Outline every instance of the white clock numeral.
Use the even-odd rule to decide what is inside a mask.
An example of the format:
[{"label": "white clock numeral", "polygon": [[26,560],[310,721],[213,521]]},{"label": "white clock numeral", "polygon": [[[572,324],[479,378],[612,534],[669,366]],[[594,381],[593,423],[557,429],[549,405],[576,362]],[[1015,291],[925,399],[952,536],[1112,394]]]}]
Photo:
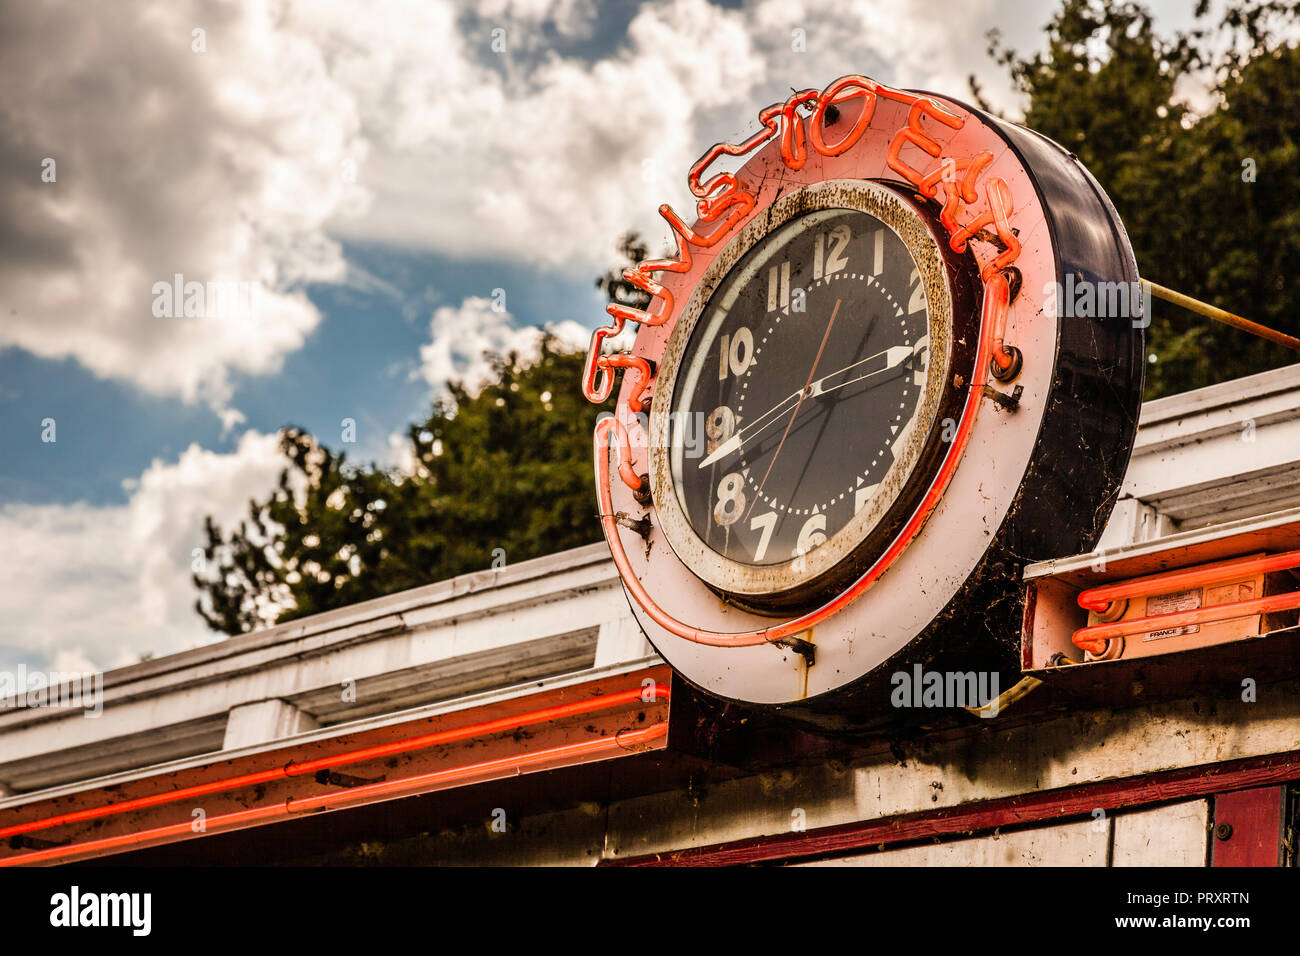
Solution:
[{"label": "white clock numeral", "polygon": [[884,269],[884,230],[877,230],[874,235],[873,265],[872,276],[878,278],[880,277]]},{"label": "white clock numeral", "polygon": [[812,516],[806,521],[800,531],[794,551],[792,556],[798,557],[807,553],[825,543],[826,514],[820,513]]},{"label": "white clock numeral", "polygon": [[719,349],[719,381],[725,380],[729,372],[737,376],[743,375],[748,369],[754,356],[754,345],[752,332],[747,327],[740,327],[734,333],[721,335]]},{"label": "white clock numeral", "polygon": [[926,308],[925,294],[919,271],[913,268],[909,282],[913,287],[908,306],[908,314],[913,314]]},{"label": "white clock numeral", "polygon": [[913,383],[918,386],[924,385],[928,371],[929,345],[929,334],[920,339],[914,347]]},{"label": "white clock numeral", "polygon": [[814,240],[813,281],[832,275],[847,268],[848,260],[845,251],[851,239],[851,231],[847,225],[840,225],[833,228],[829,233],[818,233]]},{"label": "white clock numeral", "polygon": [[787,261],[771,267],[768,271],[767,312],[773,312],[779,308],[783,310],[788,308],[790,300],[790,263]]},{"label": "white clock numeral", "polygon": [[720,482],[717,495],[718,499],[713,510],[713,515],[716,523],[725,527],[735,523],[744,512],[746,500],[743,476],[737,471],[726,475]]},{"label": "white clock numeral", "polygon": [[847,225],[839,225],[830,231],[828,242],[828,253],[825,268],[825,275],[829,276],[847,268],[848,260],[845,251],[851,238],[851,231]]},{"label": "white clock numeral", "polygon": [[706,446],[706,453],[711,454],[717,447],[731,438],[735,431],[735,414],[729,406],[721,406],[712,410],[705,423],[705,430],[707,438]]},{"label": "white clock numeral", "polygon": [[[839,225],[827,232],[819,232],[814,237],[812,281],[818,281],[848,268],[847,247],[853,236],[848,225]],[[788,310],[791,296],[790,275],[790,263],[786,261],[768,268],[767,311]],[[877,260],[883,256],[883,235],[877,238]]]},{"label": "white clock numeral", "polygon": [[766,554],[773,532],[778,521],[778,515],[774,510],[763,514],[755,516],[750,523],[750,530],[761,530],[760,539],[754,554],[754,561],[762,561]]}]

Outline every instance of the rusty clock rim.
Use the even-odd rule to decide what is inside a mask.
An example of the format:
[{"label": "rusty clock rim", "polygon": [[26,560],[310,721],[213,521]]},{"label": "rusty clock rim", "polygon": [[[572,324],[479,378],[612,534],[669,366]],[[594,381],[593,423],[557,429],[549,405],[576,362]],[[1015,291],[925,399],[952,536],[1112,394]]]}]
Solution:
[{"label": "rusty clock rim", "polygon": [[[953,325],[951,277],[935,237],[921,212],[894,188],[871,180],[835,179],[807,185],[782,197],[754,216],[706,268],[669,336],[660,360],[655,398],[649,415],[650,459],[649,477],[657,520],[671,549],[682,563],[710,587],[745,598],[777,597],[798,591],[826,576],[856,552],[903,494],[928,441],[951,369]],[[682,512],[672,480],[668,426],[679,372],[694,331],[714,293],[743,257],[764,238],[805,213],[836,208],[860,211],[872,216],[899,236],[921,276],[927,307],[928,365],[921,401],[905,438],[905,446],[880,481],[881,491],[846,525],[806,555],[779,564],[752,566],[728,559],[705,544]]]}]

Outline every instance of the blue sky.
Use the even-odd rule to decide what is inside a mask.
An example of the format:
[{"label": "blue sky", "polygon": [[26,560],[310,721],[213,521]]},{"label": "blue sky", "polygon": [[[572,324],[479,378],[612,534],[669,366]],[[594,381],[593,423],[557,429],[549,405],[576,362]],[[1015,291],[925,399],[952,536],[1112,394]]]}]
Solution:
[{"label": "blue sky", "polygon": [[[986,57],[984,34],[994,27],[1018,50],[1036,49],[1054,2],[832,0],[526,0],[239,3],[133,0],[100,5],[51,0],[0,12],[0,76],[7,94],[0,126],[0,526],[10,569],[0,587],[0,666],[112,667],[216,639],[195,616],[189,566],[207,513],[228,525],[276,480],[276,430],[294,423],[357,458],[400,464],[405,426],[423,416],[446,378],[477,375],[481,348],[526,345],[544,325],[579,343],[604,314],[593,278],[613,263],[617,236],[635,227],[659,247],[666,235],[654,212],[663,200],[685,209],[684,170],[714,140],[746,136],[759,109],[796,86],[821,86],[849,71],[966,98],[972,72],[998,107],[1013,115],[1019,105],[1003,71]],[[198,317],[157,315],[155,284],[177,274],[202,283],[244,283],[256,293],[248,313],[211,308]],[[1193,0],[1152,3],[1162,30],[1188,26]],[[357,445],[340,446],[342,419],[356,420]],[[505,292],[504,313],[488,306],[496,289]],[[56,441],[42,441],[45,419],[56,422]]]},{"label": "blue sky", "polygon": [[[435,308],[475,296],[490,297],[493,288],[529,290],[512,301],[511,313],[520,326],[540,326],[575,319],[593,327],[603,312],[604,301],[588,275],[569,276],[521,263],[455,260],[438,254],[370,242],[344,243],[348,264],[379,283],[312,284],[306,292],[323,319],[301,348],[286,357],[282,371],[272,376],[240,375],[232,401],[248,418],[242,426],[268,433],[288,423],[303,426],[327,443],[340,443],[342,419],[356,420],[357,447],[345,450],[364,461],[387,457],[387,437],[427,414],[432,400],[428,383],[418,376],[420,346],[429,340],[429,315]],[[222,422],[204,405],[151,396],[120,380],[100,378],[73,360],[43,359],[13,347],[0,351],[0,446],[8,450],[0,469],[0,501],[43,504],[85,501],[95,505],[125,504],[131,493],[122,481],[136,478],[156,458],[173,459],[194,441],[210,449],[232,451],[243,428],[224,434]],[[32,440],[46,418],[56,419],[56,443]]]}]

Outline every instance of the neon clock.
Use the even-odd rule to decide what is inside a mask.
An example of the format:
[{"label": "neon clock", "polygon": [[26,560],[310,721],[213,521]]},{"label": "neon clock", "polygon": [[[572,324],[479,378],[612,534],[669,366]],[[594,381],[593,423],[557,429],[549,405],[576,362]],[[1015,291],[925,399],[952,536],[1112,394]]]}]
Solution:
[{"label": "neon clock", "polygon": [[[935,94],[890,89],[863,76],[847,76],[762,111],[759,131],[741,144],[715,144],[691,168],[687,181],[697,201],[693,224],[661,206],[678,242],[674,258],[642,262],[624,276],[652,298],[644,311],[612,302],[610,324],[594,333],[583,386],[589,400],[605,401],[623,372],[616,414],[601,418],[595,433],[595,471],[602,526],[635,615],[657,649],[686,681],[720,698],[842,724],[887,698],[887,674],[910,663],[1010,669],[1023,563],[1090,549],[1102,532],[1133,445],[1142,385],[1143,323],[1131,317],[1064,318],[1047,295],[1070,275],[1072,282],[1138,283],[1137,269],[1122,225],[1103,191],[1073,156],[1042,136]],[[638,331],[629,351],[606,355],[604,343],[631,323]],[[745,158],[738,171],[708,173],[723,155]]]}]

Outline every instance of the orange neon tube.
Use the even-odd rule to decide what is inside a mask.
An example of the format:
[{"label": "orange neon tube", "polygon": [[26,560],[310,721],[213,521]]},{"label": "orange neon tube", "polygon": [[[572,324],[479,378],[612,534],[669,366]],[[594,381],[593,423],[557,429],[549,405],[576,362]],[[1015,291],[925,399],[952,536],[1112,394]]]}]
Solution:
[{"label": "orange neon tube", "polygon": [[1128,598],[1153,595],[1225,581],[1239,574],[1265,573],[1300,567],[1300,549],[1274,555],[1230,560],[1194,568],[1165,573],[1085,590],[1078,595],[1078,606],[1090,611],[1103,612],[1114,602]]},{"label": "orange neon tube", "polygon": [[996,324],[992,342],[991,357],[1000,370],[1004,371],[1010,368],[1013,362],[1013,354],[1007,350],[1004,343],[1007,314],[1010,302],[1010,292],[1008,280],[1003,273],[997,272],[992,275],[985,287],[985,295],[992,298],[994,303],[993,313],[996,317]]},{"label": "orange neon tube", "polygon": [[620,475],[640,483],[630,463],[630,441],[618,418],[610,416],[598,420],[594,434],[594,448],[597,492],[603,529],[619,574],[628,591],[651,619],[674,635],[690,641],[711,646],[739,647],[759,645],[790,638],[822,622],[848,605],[869,589],[914,539],[940,501],[958,465],[971,435],[986,385],[997,320],[991,313],[999,307],[995,296],[985,296],[975,365],[959,424],[945,460],[920,505],[883,555],[849,588],[819,608],[798,617],[763,628],[740,632],[719,632],[698,628],[676,619],[656,603],[632,569],[619,534],[610,481],[610,438],[614,437]]},{"label": "orange neon tube", "polygon": [[[219,815],[206,819],[203,834],[233,829],[260,821],[326,809],[372,797],[393,797],[435,791],[474,778],[479,782],[511,776],[540,765],[559,766],[565,761],[605,753],[611,754],[652,742],[667,734],[667,722],[661,722],[644,729],[563,745],[523,755],[506,757],[390,781],[384,781],[352,788]],[[192,820],[179,823],[0,859],[0,866],[40,863],[112,849],[141,846],[192,833]]]},{"label": "orange neon tube", "polygon": [[1256,614],[1266,614],[1300,607],[1300,591],[1287,593],[1211,607],[1148,617],[1110,624],[1086,627],[1075,632],[1071,641],[1078,647],[1096,654],[1104,652],[1107,641],[1115,638],[1148,631],[1223,621]]},{"label": "orange neon tube", "polygon": [[[310,774],[323,770],[480,736],[484,736],[601,710],[636,701],[644,702],[643,695],[649,687],[629,690],[498,719],[430,733],[403,740],[296,763],[291,761],[283,766],[151,795],[66,813],[0,828],[0,838],[129,811],[270,781]],[[670,699],[669,688],[657,683],[653,689],[656,702]]]}]

